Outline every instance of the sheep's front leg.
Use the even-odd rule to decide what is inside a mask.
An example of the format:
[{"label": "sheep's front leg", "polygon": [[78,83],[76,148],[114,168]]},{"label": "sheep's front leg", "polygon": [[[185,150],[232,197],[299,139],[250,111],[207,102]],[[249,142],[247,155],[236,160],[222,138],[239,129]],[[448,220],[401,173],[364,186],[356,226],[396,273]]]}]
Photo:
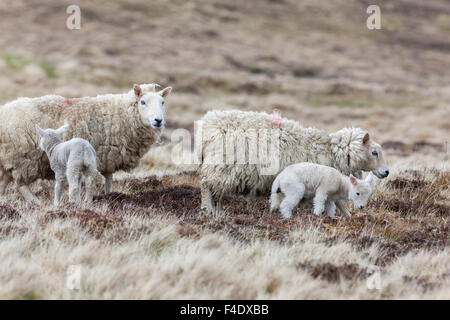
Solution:
[{"label": "sheep's front leg", "polygon": [[64,175],[56,175],[55,191],[54,198],[54,206],[59,206],[61,199],[65,182],[65,178]]},{"label": "sheep's front leg", "polygon": [[24,185],[19,187],[19,191],[23,197],[27,202],[32,202],[39,205],[41,204],[41,202],[31,191],[28,186]]},{"label": "sheep's front leg", "polygon": [[217,197],[219,198],[214,198],[214,200],[212,201],[214,205],[213,206],[213,210],[214,214],[219,214],[221,209],[221,197]]},{"label": "sheep's front leg", "polygon": [[4,174],[1,175],[0,186],[0,196],[3,196],[8,185],[12,180],[12,177],[8,175]]},{"label": "sheep's front leg", "polygon": [[201,186],[201,210],[205,210],[207,213],[211,213],[213,209],[212,198],[210,190],[206,187],[202,185]]},{"label": "sheep's front leg", "polygon": [[334,201],[328,201],[326,205],[326,209],[327,215],[333,218],[335,217],[336,205]]},{"label": "sheep's front leg", "polygon": [[341,213],[346,215],[347,216],[351,216],[350,212],[346,209],[344,202],[341,200],[337,200],[339,201],[336,201],[337,208],[341,211]]},{"label": "sheep's front leg", "polygon": [[113,174],[111,173],[106,173],[104,174],[105,180],[105,193],[107,194],[111,192],[112,190],[112,186]]},{"label": "sheep's front leg", "polygon": [[316,194],[313,200],[314,208],[314,214],[318,216],[319,216],[324,212],[325,208],[325,204],[327,199],[327,193],[320,189],[316,191]]}]

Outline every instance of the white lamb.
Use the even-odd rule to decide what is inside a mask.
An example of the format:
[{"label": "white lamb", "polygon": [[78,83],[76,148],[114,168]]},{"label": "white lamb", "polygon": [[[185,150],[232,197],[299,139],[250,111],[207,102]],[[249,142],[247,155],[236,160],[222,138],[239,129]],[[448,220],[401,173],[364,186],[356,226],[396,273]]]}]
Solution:
[{"label": "white lamb", "polygon": [[[203,117],[201,122],[202,136],[201,162],[199,167],[202,203],[202,209],[219,211],[221,197],[226,193],[251,194],[269,194],[272,183],[278,173],[289,165],[301,162],[310,162],[330,166],[347,175],[352,174],[360,178],[363,171],[371,171],[379,178],[388,177],[389,169],[384,158],[381,146],[372,140],[367,131],[360,128],[345,128],[330,134],[314,128],[305,128],[297,122],[284,118],[278,118],[264,112],[250,112],[235,110],[223,111],[215,110],[209,112]],[[257,154],[264,149],[267,142],[265,131],[272,137],[271,132],[277,135],[276,139],[279,143],[278,152],[270,153],[268,164],[278,164],[276,171],[270,174],[261,171],[262,165],[248,161],[251,155]],[[230,150],[238,156],[228,161],[222,155],[224,150]],[[347,213],[347,209],[338,200],[337,205],[339,210]],[[239,162],[239,156],[246,158],[246,162]]]},{"label": "white lamb", "polygon": [[313,198],[314,208],[314,214],[318,215],[322,214],[325,209],[329,217],[335,217],[336,201],[345,200],[351,200],[360,210],[365,206],[372,191],[370,185],[373,176],[371,172],[364,180],[357,179],[351,175],[346,177],[336,169],[326,166],[305,162],[291,165],[285,168],[275,179],[272,186],[270,200],[270,208],[271,212],[279,208],[284,218],[290,218],[293,210],[303,198],[309,199]]},{"label": "white lamb", "polygon": [[51,168],[54,172],[56,182],[55,186],[54,205],[59,206],[64,186],[67,181],[69,185],[69,202],[81,201],[81,186],[83,178],[85,182],[85,201],[88,202],[92,201],[93,195],[94,183],[96,179],[103,180],[103,176],[97,171],[96,153],[91,144],[86,140],[78,138],[74,138],[65,142],[61,140],[60,136],[69,129],[67,124],[56,130],[49,129],[43,130],[36,124],[36,130],[41,137],[40,142],[40,147],[47,155],[49,159]]},{"label": "white lamb", "polygon": [[135,85],[132,90],[123,94],[108,94],[95,97],[67,98],[54,95],[49,95],[36,98],[20,98],[0,107],[0,195],[3,195],[8,184],[14,181],[23,197],[28,201],[40,202],[31,192],[28,185],[39,179],[52,179],[53,175],[49,162],[43,151],[38,148],[40,138],[35,133],[35,123],[45,128],[58,128],[67,120],[70,127],[64,135],[65,140],[77,137],[88,140],[97,152],[97,159],[98,169],[106,178],[105,191],[110,193],[113,173],[120,170],[129,170],[134,168],[138,165],[141,158],[155,141],[158,141],[165,124],[165,100],[173,88],[168,87],[156,92],[156,84]]}]

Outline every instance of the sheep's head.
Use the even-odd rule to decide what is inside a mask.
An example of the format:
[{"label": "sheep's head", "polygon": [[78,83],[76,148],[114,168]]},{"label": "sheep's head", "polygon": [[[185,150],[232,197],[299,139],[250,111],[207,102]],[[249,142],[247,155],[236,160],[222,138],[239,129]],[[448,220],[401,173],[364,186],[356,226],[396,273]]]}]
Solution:
[{"label": "sheep's head", "polygon": [[172,87],[167,87],[161,90],[156,92],[155,88],[160,85],[155,84],[149,85],[138,85],[134,84],[134,93],[137,100],[140,115],[142,120],[144,124],[150,126],[154,128],[160,128],[164,127],[165,121],[164,119],[165,115],[165,101],[166,97],[171,93]]},{"label": "sheep's head", "polygon": [[379,178],[386,178],[389,174],[389,169],[386,162],[384,158],[382,147],[377,143],[371,140],[369,135],[370,134],[366,133],[363,138],[362,142],[365,148],[367,162],[366,166],[362,171],[370,171],[374,174]]},{"label": "sheep's head", "polygon": [[358,179],[351,175],[348,179],[349,179],[348,199],[352,201],[357,208],[362,209],[366,205],[369,198],[372,192],[370,184],[373,176],[371,171],[366,178],[362,180]]},{"label": "sheep's head", "polygon": [[40,137],[40,148],[44,151],[48,151],[50,147],[61,142],[62,142],[61,137],[62,134],[68,130],[69,126],[68,124],[64,124],[63,126],[55,130],[51,129],[47,129],[45,130],[39,127],[39,125],[36,125],[36,130]]}]

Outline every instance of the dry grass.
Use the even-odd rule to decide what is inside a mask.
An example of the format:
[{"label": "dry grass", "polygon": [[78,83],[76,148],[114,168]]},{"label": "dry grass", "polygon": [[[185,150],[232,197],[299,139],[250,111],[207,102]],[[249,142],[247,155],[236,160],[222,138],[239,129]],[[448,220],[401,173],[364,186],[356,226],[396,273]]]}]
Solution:
[{"label": "dry grass", "polygon": [[[163,176],[124,175],[114,182],[115,193],[97,196],[92,206],[86,207],[69,204],[60,209],[51,208],[51,198],[47,199],[48,205],[40,208],[14,201],[14,193],[0,205],[1,226],[0,293],[1,298],[157,298],[236,298],[240,299],[275,298],[388,298],[447,298],[450,279],[449,224],[449,172],[434,170],[399,171],[391,178],[380,183],[367,209],[352,216],[332,218],[312,216],[309,204],[300,205],[291,220],[283,220],[279,214],[269,214],[267,198],[261,197],[227,196],[224,202],[224,212],[218,215],[206,215],[199,211],[200,194],[196,175],[191,173]],[[71,265],[83,265],[83,288],[79,291],[69,291],[65,285],[67,268]],[[368,290],[366,284],[374,268],[380,268],[381,290]],[[405,202],[405,207],[395,206],[392,199]]]}]

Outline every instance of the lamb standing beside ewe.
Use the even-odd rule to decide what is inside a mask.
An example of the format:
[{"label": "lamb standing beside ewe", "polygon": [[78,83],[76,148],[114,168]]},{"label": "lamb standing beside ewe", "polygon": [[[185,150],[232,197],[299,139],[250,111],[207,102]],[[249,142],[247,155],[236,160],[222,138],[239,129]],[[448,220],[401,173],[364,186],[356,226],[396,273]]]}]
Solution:
[{"label": "lamb standing beside ewe", "polygon": [[171,91],[171,86],[155,93],[156,84],[135,85],[132,91],[124,94],[111,94],[69,99],[60,96],[50,95],[37,98],[20,98],[0,107],[0,176],[0,195],[3,195],[8,184],[13,181],[17,184],[20,192],[27,201],[40,202],[29,190],[29,184],[40,178],[45,179],[53,178],[53,173],[49,166],[49,162],[44,152],[38,148],[39,140],[35,132],[35,123],[45,128],[54,127],[60,127],[66,119],[71,128],[65,133],[65,140],[76,137],[90,141],[97,153],[98,170],[106,177],[105,188],[106,192],[110,192],[113,173],[119,170],[129,170],[135,168],[139,163],[140,159],[154,142],[158,140],[164,127],[165,105],[165,99]]},{"label": "lamb standing beside ewe", "polygon": [[[352,176],[349,177],[342,174],[336,169],[326,166],[306,162],[291,165],[285,168],[276,178],[273,183],[270,198],[271,212],[279,208],[284,218],[290,218],[293,210],[303,198],[309,199],[314,197],[314,214],[318,215],[322,214],[325,209],[329,217],[334,217],[336,208],[335,201],[344,200],[351,200],[360,210],[365,206],[372,191],[370,185],[372,178],[372,172],[363,180],[359,180]],[[285,197],[281,200],[282,194]]]},{"label": "lamb standing beside ewe", "polygon": [[36,130],[41,137],[40,143],[40,147],[47,155],[50,162],[50,168],[54,171],[56,183],[55,186],[54,205],[58,206],[60,202],[64,186],[67,180],[69,187],[69,202],[81,201],[81,191],[82,177],[85,181],[85,201],[88,202],[92,201],[94,184],[97,177],[101,182],[103,178],[97,170],[96,156],[96,152],[88,141],[78,138],[74,138],[65,142],[61,140],[60,136],[68,130],[69,126],[65,125],[56,130],[49,129],[45,130],[36,125]]},{"label": "lamb standing beside ewe", "polygon": [[[235,110],[228,111],[210,111],[202,119],[201,125],[202,131],[202,160],[199,168],[202,199],[202,209],[220,211],[220,201],[223,195],[229,193],[268,194],[273,181],[276,175],[287,166],[299,162],[311,162],[333,167],[347,175],[351,174],[361,177],[361,171],[372,171],[378,178],[384,178],[390,173],[384,158],[381,146],[370,139],[369,133],[365,130],[358,128],[345,128],[333,133],[328,134],[315,128],[304,128],[298,122],[282,118],[276,126],[279,136],[279,152],[271,155],[270,162],[279,162],[278,170],[273,174],[267,175],[261,174],[261,166],[247,162],[243,164],[221,162],[217,162],[217,153],[224,149],[225,141],[230,137],[235,140],[235,146],[241,146],[240,154],[246,154],[247,158],[251,150],[255,148],[255,140],[261,129],[274,130],[274,120],[272,116],[263,112],[247,112]],[[339,200],[336,205],[342,212],[349,213]]]}]

